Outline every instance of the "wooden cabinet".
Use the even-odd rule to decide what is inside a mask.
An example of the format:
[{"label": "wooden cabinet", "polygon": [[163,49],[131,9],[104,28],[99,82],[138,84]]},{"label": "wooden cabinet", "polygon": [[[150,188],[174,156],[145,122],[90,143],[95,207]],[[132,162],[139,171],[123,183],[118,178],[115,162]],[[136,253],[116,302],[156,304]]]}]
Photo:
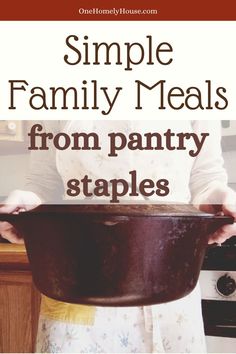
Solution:
[{"label": "wooden cabinet", "polygon": [[40,295],[33,284],[28,261],[24,246],[5,244],[0,244],[0,352],[33,352],[35,347],[35,342],[40,302]]}]

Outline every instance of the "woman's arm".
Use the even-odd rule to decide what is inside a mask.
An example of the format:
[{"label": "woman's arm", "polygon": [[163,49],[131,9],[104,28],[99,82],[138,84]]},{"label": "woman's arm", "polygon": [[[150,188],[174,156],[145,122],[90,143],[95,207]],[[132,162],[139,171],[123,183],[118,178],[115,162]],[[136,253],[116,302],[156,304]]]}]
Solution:
[{"label": "woman's arm", "polygon": [[[27,177],[26,189],[35,193],[41,198],[44,203],[48,203],[52,204],[60,202],[62,198],[64,191],[63,183],[61,178],[57,171],[56,162],[56,151],[54,145],[50,143],[49,139],[49,150],[36,150],[31,152],[30,165],[29,173]],[[58,121],[44,121],[39,123],[43,126],[45,132],[51,132],[55,135],[60,129],[61,123]],[[32,122],[32,124],[36,124],[38,122]]]},{"label": "woman's arm", "polygon": [[[223,161],[221,147],[221,136],[220,121],[195,121],[193,124],[195,132],[199,134],[202,132],[208,132],[209,136],[204,145],[193,166],[190,181],[190,188],[192,196],[192,203],[201,210],[212,213],[220,213],[233,216],[236,221],[236,194],[227,184],[227,175],[223,165]],[[221,243],[232,236],[236,234],[236,224],[231,225],[226,225],[213,234],[209,242],[212,243],[216,242]]]},{"label": "woman's arm", "polygon": [[[63,192],[63,183],[57,171],[55,153],[54,147],[51,146],[49,150],[43,151],[38,150],[31,153],[30,166],[30,170],[27,179],[25,190],[15,190],[9,195],[4,204],[0,208],[0,213],[17,213],[21,211],[26,211],[34,208],[43,203],[49,203],[51,204],[59,202],[62,198]],[[0,222],[0,233],[2,237],[14,243],[23,243],[23,239],[17,232],[12,225],[7,222]],[[59,122],[51,121],[47,121],[44,123],[40,122],[44,127],[46,131],[50,132],[54,131],[55,132],[59,130]],[[36,122],[32,122],[34,125]]]}]

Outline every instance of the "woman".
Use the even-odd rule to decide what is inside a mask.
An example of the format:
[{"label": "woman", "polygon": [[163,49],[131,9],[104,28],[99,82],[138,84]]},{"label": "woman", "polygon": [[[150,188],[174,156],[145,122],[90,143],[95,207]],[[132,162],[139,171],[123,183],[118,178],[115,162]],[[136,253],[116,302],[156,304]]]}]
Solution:
[{"label": "woman", "polygon": [[[138,171],[140,180],[147,177],[152,179],[163,178],[169,179],[170,193],[162,202],[194,203],[200,209],[210,212],[220,211],[224,214],[231,215],[236,219],[236,195],[227,185],[227,179],[221,155],[220,140],[220,125],[216,122],[197,121],[193,122],[184,121],[172,122],[139,122],[128,121],[106,122],[70,121],[56,125],[52,120],[44,123],[46,132],[64,131],[69,134],[76,131],[90,132],[95,131],[99,135],[103,153],[99,151],[87,151],[79,152],[68,149],[64,151],[55,151],[53,146],[47,151],[37,151],[32,155],[31,168],[26,191],[16,191],[11,194],[0,212],[17,212],[22,209],[28,210],[43,202],[55,203],[66,188],[67,181],[72,178],[80,179],[87,173],[93,180],[97,177],[109,179],[113,177],[127,178],[127,172],[134,169]],[[37,346],[37,352],[104,352],[108,353],[121,352],[206,352],[201,311],[201,299],[198,285],[193,292],[182,299],[165,304],[150,306],[121,308],[117,307],[98,307],[61,303],[43,296],[39,324]],[[125,149],[114,159],[107,156],[108,145],[107,136],[110,131],[121,131],[127,133],[134,131],[144,132],[155,131],[156,127],[161,134],[171,127],[174,132],[194,132],[198,135],[202,132],[208,132],[209,136],[197,157],[193,158],[186,153],[192,146],[193,142],[189,141],[185,151],[132,151]],[[224,226],[211,236],[210,243],[221,243],[236,233],[236,224]],[[0,230],[2,236],[13,242],[21,242],[13,227],[6,223],[1,223]]]}]

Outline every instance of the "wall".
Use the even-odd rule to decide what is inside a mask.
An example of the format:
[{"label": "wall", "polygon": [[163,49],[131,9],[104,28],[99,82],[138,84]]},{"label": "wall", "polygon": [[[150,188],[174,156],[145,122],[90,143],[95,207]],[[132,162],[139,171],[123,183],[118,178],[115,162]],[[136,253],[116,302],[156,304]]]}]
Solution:
[{"label": "wall", "polygon": [[223,155],[225,163],[225,167],[227,171],[228,175],[228,181],[230,186],[235,190],[236,190],[236,165],[235,167],[236,161],[236,151],[226,151],[228,152],[224,152]]},{"label": "wall", "polygon": [[28,167],[29,159],[29,154],[25,155],[1,155],[0,158],[0,197],[3,197],[9,194],[10,191],[14,189],[23,189],[24,187],[25,179]]}]

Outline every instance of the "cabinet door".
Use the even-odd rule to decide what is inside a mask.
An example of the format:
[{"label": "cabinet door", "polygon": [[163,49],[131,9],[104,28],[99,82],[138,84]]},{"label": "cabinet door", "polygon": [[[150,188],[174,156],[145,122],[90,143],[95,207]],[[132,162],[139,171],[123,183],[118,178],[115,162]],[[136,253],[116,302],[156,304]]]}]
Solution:
[{"label": "cabinet door", "polygon": [[0,352],[34,352],[40,301],[40,294],[35,288],[32,282],[32,277],[30,271],[0,271]]}]

